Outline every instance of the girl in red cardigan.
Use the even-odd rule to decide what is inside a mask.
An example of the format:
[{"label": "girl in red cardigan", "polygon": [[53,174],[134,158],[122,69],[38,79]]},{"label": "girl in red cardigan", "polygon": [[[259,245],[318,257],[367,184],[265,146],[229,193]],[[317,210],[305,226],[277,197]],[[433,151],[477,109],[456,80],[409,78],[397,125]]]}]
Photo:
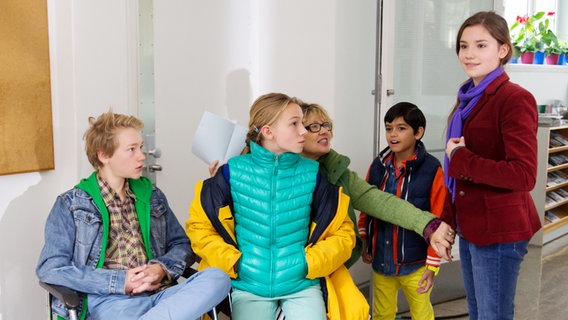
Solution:
[{"label": "girl in red cardigan", "polygon": [[494,12],[478,12],[464,22],[458,32],[456,50],[461,65],[470,78],[459,88],[457,103],[449,118],[445,165],[445,181],[450,193],[446,199],[442,218],[458,230],[460,257],[468,304],[470,319],[514,319],[514,299],[520,266],[527,251],[529,240],[541,227],[537,211],[529,193],[535,185],[537,165],[537,110],[535,100],[531,93],[510,81],[503,68],[511,56],[511,44],[508,26],[505,20]]}]

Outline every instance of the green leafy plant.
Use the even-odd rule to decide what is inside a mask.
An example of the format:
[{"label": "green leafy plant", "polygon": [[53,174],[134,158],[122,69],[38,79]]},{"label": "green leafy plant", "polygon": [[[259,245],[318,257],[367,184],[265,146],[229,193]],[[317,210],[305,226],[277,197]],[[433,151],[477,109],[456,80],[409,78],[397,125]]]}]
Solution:
[{"label": "green leafy plant", "polygon": [[549,21],[548,17],[554,15],[554,12],[548,12],[540,11],[530,16],[517,16],[516,21],[512,24],[510,28],[513,46],[518,48],[521,53],[529,52],[544,51],[546,46],[559,41],[556,36],[549,28]]},{"label": "green leafy plant", "polygon": [[558,48],[559,54],[563,54],[568,55],[568,41],[559,39],[558,44]]},{"label": "green leafy plant", "polygon": [[560,40],[559,42],[558,40],[553,42],[552,42],[546,46],[545,51],[545,52],[547,56],[553,54],[559,54],[563,53],[566,49],[565,45],[562,45]]}]

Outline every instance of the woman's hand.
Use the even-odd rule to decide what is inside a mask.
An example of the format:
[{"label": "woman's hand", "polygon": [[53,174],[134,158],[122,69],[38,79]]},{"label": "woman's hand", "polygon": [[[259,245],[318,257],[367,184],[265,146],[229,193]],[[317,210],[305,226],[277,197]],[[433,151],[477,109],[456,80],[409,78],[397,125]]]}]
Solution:
[{"label": "woman's hand", "polygon": [[446,223],[442,221],[437,229],[429,236],[430,243],[435,250],[438,255],[448,261],[452,261],[451,250],[453,244],[455,239],[455,231]]},{"label": "woman's hand", "polygon": [[220,167],[219,162],[218,160],[214,160],[208,167],[209,172],[211,177],[215,175],[219,167]]},{"label": "woman's hand", "polygon": [[463,147],[465,147],[465,140],[463,136],[459,137],[461,138],[450,138],[447,143],[447,145],[445,151],[448,158],[449,159],[451,159],[456,148]]}]

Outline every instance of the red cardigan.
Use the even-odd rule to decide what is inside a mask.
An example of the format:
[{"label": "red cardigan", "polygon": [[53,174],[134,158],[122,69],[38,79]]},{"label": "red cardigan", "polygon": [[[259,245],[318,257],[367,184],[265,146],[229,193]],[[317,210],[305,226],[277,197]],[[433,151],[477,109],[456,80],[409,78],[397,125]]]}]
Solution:
[{"label": "red cardigan", "polygon": [[456,179],[456,190],[455,203],[451,203],[451,193],[446,198],[442,219],[456,228],[456,218],[463,237],[468,241],[477,245],[487,245],[497,243],[518,241],[530,239],[541,227],[540,219],[530,193],[536,183],[537,161],[537,129],[538,125],[536,101],[530,92],[511,82],[507,74],[503,73],[488,86],[483,95],[464,123],[463,132],[466,147],[460,148],[455,151],[449,166],[449,175]]}]

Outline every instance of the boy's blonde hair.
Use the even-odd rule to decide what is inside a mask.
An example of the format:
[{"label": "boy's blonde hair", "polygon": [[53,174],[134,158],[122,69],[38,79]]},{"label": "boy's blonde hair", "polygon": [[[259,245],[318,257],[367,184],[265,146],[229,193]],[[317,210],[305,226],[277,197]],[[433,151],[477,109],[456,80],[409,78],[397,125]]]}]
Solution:
[{"label": "boy's blonde hair", "polygon": [[262,136],[260,131],[263,126],[268,125],[272,125],[284,111],[290,103],[295,103],[299,105],[301,103],[297,98],[288,96],[288,95],[281,93],[268,93],[257,98],[251,107],[250,112],[249,128],[246,139],[246,145],[242,152],[242,154],[248,153],[250,149],[250,142],[253,141],[260,144],[262,140]]},{"label": "boy's blonde hair", "polygon": [[117,130],[124,128],[133,128],[140,131],[144,126],[143,122],[134,116],[114,113],[111,111],[101,114],[98,118],[90,117],[88,119],[90,126],[84,134],[85,144],[85,149],[87,157],[92,166],[97,170],[103,166],[98,157],[99,150],[109,157],[113,155],[118,145],[118,139],[116,138]]}]

